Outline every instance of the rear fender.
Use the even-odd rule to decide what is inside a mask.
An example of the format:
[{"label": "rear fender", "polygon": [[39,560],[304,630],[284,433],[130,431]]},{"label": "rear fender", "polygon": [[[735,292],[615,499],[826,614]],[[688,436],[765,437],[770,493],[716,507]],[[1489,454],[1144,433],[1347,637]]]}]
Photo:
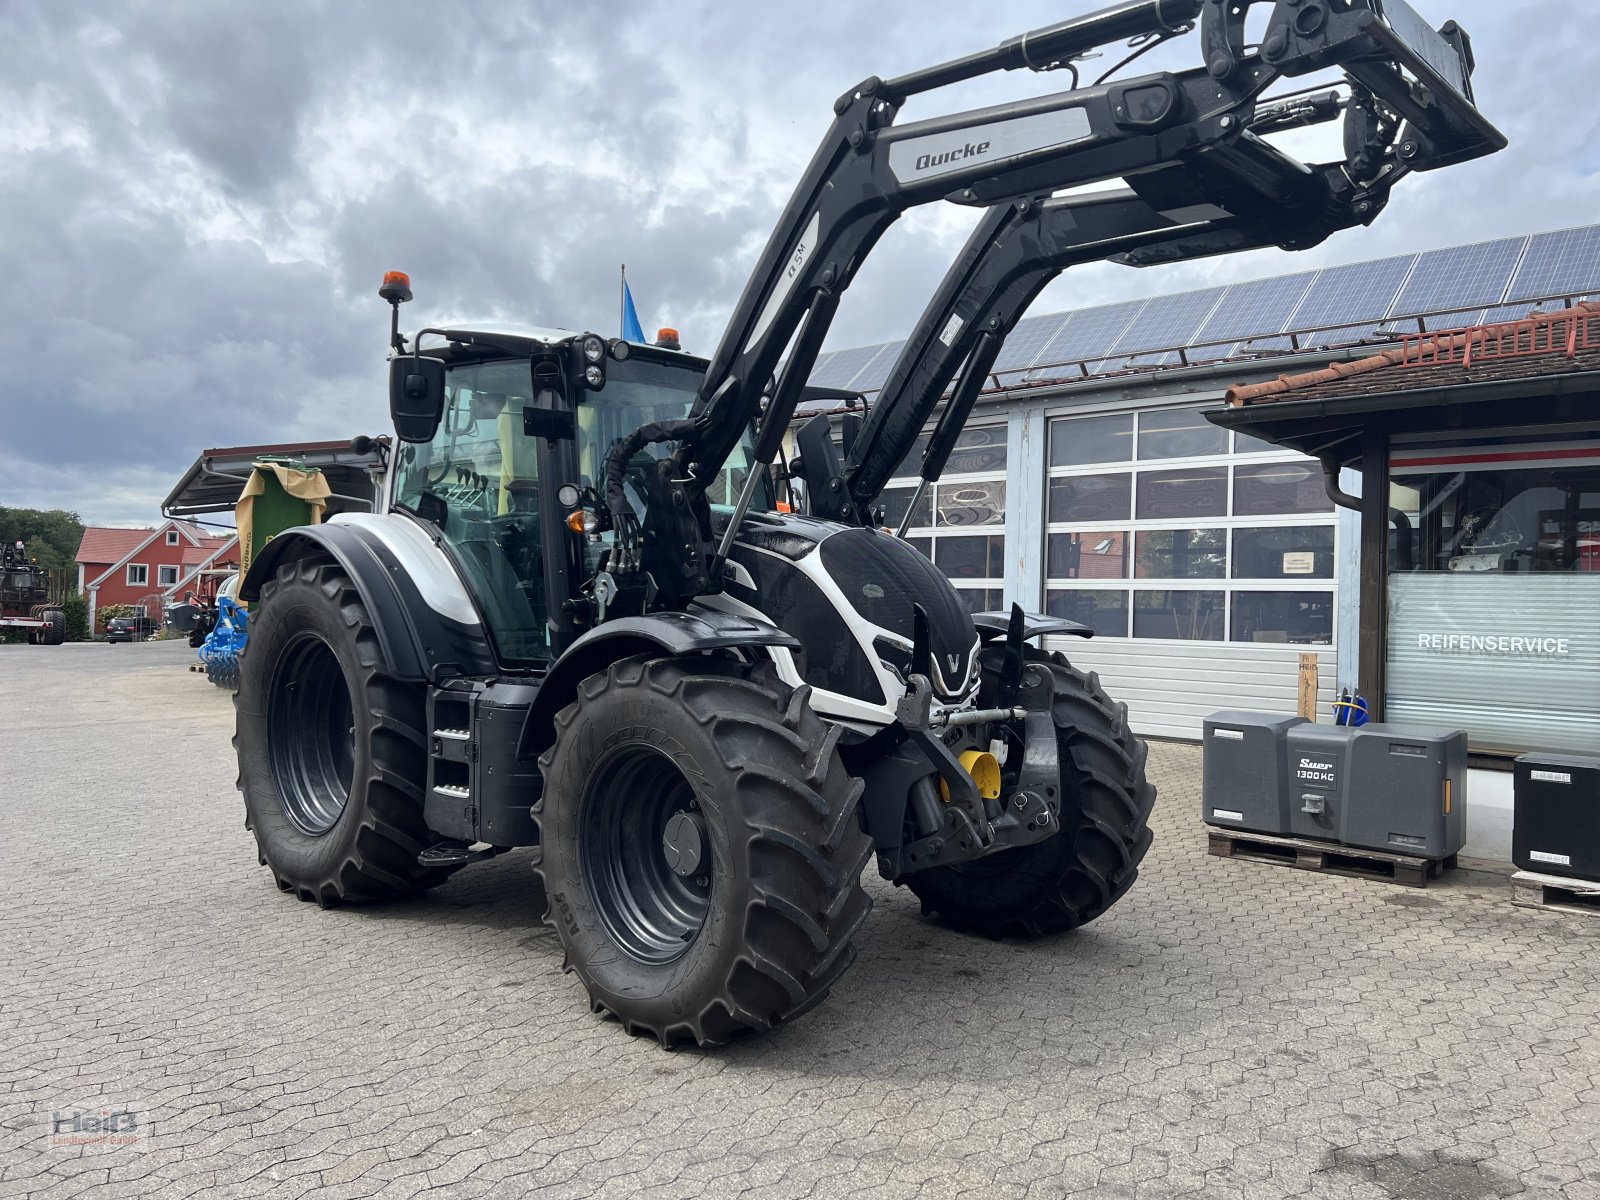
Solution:
[{"label": "rear fender", "polygon": [[282,566],[305,558],[338,562],[352,580],[370,616],[390,675],[405,681],[436,683],[451,677],[492,675],[496,670],[483,625],[447,557],[418,526],[402,515],[346,515],[328,523],[289,529],[267,541],[238,589],[240,598],[253,603]]},{"label": "rear fender", "polygon": [[726,612],[702,609],[691,612],[668,611],[614,619],[582,635],[555,663],[543,681],[526,720],[519,745],[519,757],[537,757],[554,742],[554,717],[575,699],[580,681],[623,659],[643,655],[670,657],[709,652],[767,648],[799,648],[800,641],[775,626]]}]

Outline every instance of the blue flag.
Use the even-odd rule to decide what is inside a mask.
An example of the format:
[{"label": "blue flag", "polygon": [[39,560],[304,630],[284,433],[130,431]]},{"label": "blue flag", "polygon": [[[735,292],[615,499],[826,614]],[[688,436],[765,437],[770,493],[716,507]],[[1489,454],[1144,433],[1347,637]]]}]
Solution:
[{"label": "blue flag", "polygon": [[646,340],[635,307],[630,289],[624,277],[622,285],[621,320],[621,335],[624,340],[638,344],[645,344]]}]

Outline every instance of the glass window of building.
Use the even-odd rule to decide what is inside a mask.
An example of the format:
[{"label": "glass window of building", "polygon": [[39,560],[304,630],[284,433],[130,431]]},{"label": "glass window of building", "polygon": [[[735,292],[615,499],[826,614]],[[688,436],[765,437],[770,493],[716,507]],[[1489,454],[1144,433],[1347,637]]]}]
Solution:
[{"label": "glass window of building", "polygon": [[1131,516],[1132,474],[1124,472],[1112,474],[1078,474],[1050,480],[1048,515],[1051,522],[1091,522],[1111,520],[1125,521]]},{"label": "glass window of building", "polygon": [[1059,467],[1128,461],[1132,460],[1134,420],[1133,414],[1110,414],[1080,418],[1071,422],[1053,421],[1050,428],[1050,465]]},{"label": "glass window of building", "polygon": [[1215,517],[1227,515],[1228,466],[1154,469],[1140,472],[1138,481],[1137,516],[1143,519]]},{"label": "glass window of building", "polygon": [[1076,621],[1093,629],[1098,636],[1123,638],[1128,636],[1129,594],[1126,590],[1072,589],[1050,588],[1047,593],[1047,611],[1049,615]]},{"label": "glass window of building", "polygon": [[1256,516],[1284,513],[1332,513],[1334,504],[1327,495],[1323,472],[1317,464],[1303,460],[1241,465],[1234,469],[1234,514]]},{"label": "glass window of building", "polygon": [[1227,531],[1220,529],[1162,529],[1139,531],[1136,538],[1135,577],[1141,579],[1206,579],[1223,578],[1226,574]]},{"label": "glass window of building", "polygon": [[1228,452],[1228,431],[1211,423],[1198,410],[1181,409],[1140,414],[1137,457],[1141,460],[1223,455]]},{"label": "glass window of building", "polygon": [[[906,539],[949,576],[972,611],[992,611],[1004,608],[1007,435],[1006,425],[987,425],[968,428],[960,436],[940,479],[927,487],[912,513]],[[926,435],[920,438],[899,469],[903,474],[883,494],[886,523],[896,529],[917,491],[918,473],[927,441]]]},{"label": "glass window of building", "polygon": [[1047,536],[1047,569],[1051,578],[1070,579],[1122,579],[1128,576],[1128,533],[1120,530],[1106,530],[1084,533],[1052,533]]},{"label": "glass window of building", "polygon": [[1474,434],[1471,439],[1395,445],[1391,459],[1391,504],[1398,513],[1390,535],[1385,713],[1388,718],[1467,727],[1475,750],[1515,752],[1530,748],[1591,752],[1600,742],[1600,637],[1594,614],[1600,611],[1600,439],[1506,432]]},{"label": "glass window of building", "polygon": [[1087,624],[1103,638],[1268,645],[1327,646],[1333,643],[1336,586],[1335,519],[1318,463],[1250,438],[1235,438],[1206,421],[1197,408],[1145,412],[1053,417],[1049,425],[1048,494],[1044,554],[1046,611]]}]

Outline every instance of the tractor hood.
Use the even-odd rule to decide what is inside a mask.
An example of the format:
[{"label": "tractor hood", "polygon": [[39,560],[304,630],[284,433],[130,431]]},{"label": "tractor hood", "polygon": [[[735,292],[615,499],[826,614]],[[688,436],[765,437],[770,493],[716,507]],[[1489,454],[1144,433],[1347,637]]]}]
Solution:
[{"label": "tractor hood", "polygon": [[951,703],[966,699],[976,682],[977,633],[970,614],[948,579],[916,549],[890,533],[786,514],[754,514],[747,519],[733,548],[724,593],[759,612],[803,643],[796,662],[801,675],[813,688],[881,709],[888,720],[911,670],[918,606],[926,617],[930,679],[938,696]]}]

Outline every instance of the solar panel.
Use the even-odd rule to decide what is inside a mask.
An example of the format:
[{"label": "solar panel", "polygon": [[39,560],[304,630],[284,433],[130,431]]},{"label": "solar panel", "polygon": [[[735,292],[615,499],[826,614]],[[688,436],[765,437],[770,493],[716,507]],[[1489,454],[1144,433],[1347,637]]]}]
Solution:
[{"label": "solar panel", "polygon": [[1534,235],[1530,240],[1527,252],[1504,298],[1507,302],[1542,297],[1600,292],[1600,225]]},{"label": "solar panel", "polygon": [[1562,306],[1558,303],[1554,304],[1538,305],[1531,302],[1519,302],[1511,304],[1496,306],[1483,312],[1476,323],[1492,324],[1516,320],[1526,316],[1537,308],[1547,312],[1558,311]]},{"label": "solar panel", "polygon": [[[1412,313],[1449,310],[1425,320],[1428,332],[1515,319],[1526,314],[1537,296],[1600,296],[1600,229],[1599,225],[1436,250],[1128,302],[1029,317],[1019,323],[1002,348],[993,370],[1015,381],[1169,365],[1179,358],[1164,346],[1212,344],[1186,352],[1188,362],[1206,362],[1247,353],[1384,344],[1419,329]],[[902,342],[831,351],[817,359],[811,383],[866,391],[881,387],[902,348]],[[1285,331],[1326,329],[1290,340]]]},{"label": "solar panel", "polygon": [[1434,333],[1472,327],[1483,322],[1485,309],[1475,308],[1411,319],[1402,319],[1385,323],[1384,330],[1398,334],[1414,334],[1419,332]]},{"label": "solar panel", "polygon": [[1169,350],[1158,354],[1138,355],[1139,351],[1186,345],[1202,322],[1208,317],[1226,289],[1217,287],[1151,298],[1137,319],[1112,343],[1108,357],[1090,366],[1091,371],[1106,371],[1138,366],[1158,366],[1177,361],[1177,355]]},{"label": "solar panel", "polygon": [[808,382],[815,386],[842,388],[848,387],[853,377],[883,349],[883,343],[874,346],[838,350],[820,358],[810,374]]},{"label": "solar panel", "polygon": [[1425,252],[1418,257],[1415,269],[1396,299],[1393,312],[1398,315],[1421,313],[1447,308],[1464,310],[1496,303],[1501,299],[1528,239],[1519,237]]},{"label": "solar panel", "polygon": [[1005,342],[991,370],[999,372],[1027,367],[1033,363],[1038,353],[1073,315],[1069,312],[1029,317],[1019,322]]},{"label": "solar panel", "polygon": [[820,354],[815,361],[807,381],[811,384],[816,384],[820,375],[827,371],[829,363],[836,357],[839,351],[827,351]]},{"label": "solar panel", "polygon": [[[1559,301],[1540,306],[1530,302],[1519,302],[1512,304],[1453,312],[1425,318],[1426,333],[1439,333],[1516,320],[1537,309],[1544,311],[1558,311],[1562,306]],[[1390,322],[1400,334],[1414,334],[1418,332],[1418,323],[1414,321]]]},{"label": "solar panel", "polygon": [[[1211,315],[1196,333],[1194,342],[1214,342],[1226,339],[1242,339],[1252,335],[1276,334],[1286,328],[1292,315],[1318,273],[1303,272],[1295,274],[1231,285]],[[1215,345],[1189,356],[1202,361],[1229,356],[1232,345]]]},{"label": "solar panel", "polygon": [[871,391],[881,388],[904,346],[904,341],[885,344],[878,354],[855,375],[847,386],[856,391]]},{"label": "solar panel", "polygon": [[[1030,380],[1042,377],[1055,377],[1063,373],[1052,365],[1075,363],[1080,360],[1098,358],[1135,323],[1149,301],[1141,299],[1076,311],[1051,341],[1039,354],[1035,361],[1047,365],[1047,369],[1030,371],[1024,378]],[[1064,368],[1068,374],[1081,374],[1076,366]]]},{"label": "solar panel", "polygon": [[[1363,262],[1325,269],[1320,272],[1291,318],[1291,328],[1305,330],[1345,322],[1367,322],[1377,320],[1390,312],[1396,296],[1416,260],[1416,254]],[[1312,347],[1330,344],[1352,336],[1341,330],[1301,339],[1301,346]]]}]

